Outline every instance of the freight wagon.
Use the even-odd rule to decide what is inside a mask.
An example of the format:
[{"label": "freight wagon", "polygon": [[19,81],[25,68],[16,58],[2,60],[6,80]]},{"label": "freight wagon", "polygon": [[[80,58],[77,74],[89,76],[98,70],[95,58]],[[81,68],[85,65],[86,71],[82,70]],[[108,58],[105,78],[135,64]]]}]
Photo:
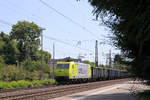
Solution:
[{"label": "freight wagon", "polygon": [[70,62],[57,62],[55,72],[54,74],[56,81],[72,81],[70,82],[77,81],[84,82],[89,81],[106,80],[121,78],[127,77],[127,72],[119,70],[112,69],[108,68],[92,67],[88,64],[81,63],[77,62],[73,62],[74,61]]}]

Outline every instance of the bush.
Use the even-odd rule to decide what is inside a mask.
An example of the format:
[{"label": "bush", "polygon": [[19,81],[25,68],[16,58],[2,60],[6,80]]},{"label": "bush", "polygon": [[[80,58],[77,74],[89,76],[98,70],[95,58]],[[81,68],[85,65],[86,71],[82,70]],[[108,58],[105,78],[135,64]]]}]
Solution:
[{"label": "bush", "polygon": [[35,70],[32,72],[30,72],[30,76],[31,80],[39,80],[40,78],[40,73],[42,72],[38,71],[35,71]]},{"label": "bush", "polygon": [[19,86],[19,88],[22,88],[33,87],[32,83],[28,81],[22,80],[21,80],[17,82]]},{"label": "bush", "polygon": [[0,82],[0,90],[11,89],[13,89],[13,87],[11,86],[12,85],[6,82]]},{"label": "bush", "polygon": [[6,64],[5,64],[2,56],[0,56],[0,69],[6,66]]},{"label": "bush", "polygon": [[13,81],[9,84],[14,88],[20,88],[18,82],[14,81]]},{"label": "bush", "polygon": [[58,83],[53,79],[49,79],[51,85],[54,85]]},{"label": "bush", "polygon": [[42,86],[39,80],[35,80],[32,82],[33,86]]},{"label": "bush", "polygon": [[[41,71],[41,61],[38,61],[30,60],[28,61],[24,61],[21,63],[21,67],[27,70],[28,71],[32,72],[35,71]],[[43,61],[43,64],[42,69],[43,73],[45,73],[49,74],[50,72],[50,68],[48,64],[45,63],[47,62]]]},{"label": "bush", "polygon": [[42,80],[39,82],[43,85],[55,85],[56,83],[56,81],[52,79],[47,79],[49,80]]},{"label": "bush", "polygon": [[15,81],[27,79],[25,78],[29,76],[27,75],[31,75],[27,73],[27,71],[21,68],[18,68],[14,65],[9,65],[7,66],[6,66],[0,69],[0,80],[3,81]]},{"label": "bush", "polygon": [[10,81],[17,80],[17,73],[20,71],[16,68],[17,67],[13,65],[9,65],[9,66],[1,68],[0,74],[1,78],[1,80],[8,81]]},{"label": "bush", "polygon": [[21,88],[26,88],[33,87],[42,86],[55,85],[56,83],[56,81],[52,79],[47,79],[49,80],[35,80],[30,82],[30,81],[21,80],[19,81],[5,82],[0,82],[0,90],[10,89]]},{"label": "bush", "polygon": [[21,66],[25,69],[29,71],[40,70],[40,65],[42,64],[38,61],[34,61],[30,60],[28,61],[23,61],[21,64]]},{"label": "bush", "polygon": [[47,85],[45,86],[50,85],[50,81],[48,80],[41,80],[40,83],[42,85]]}]

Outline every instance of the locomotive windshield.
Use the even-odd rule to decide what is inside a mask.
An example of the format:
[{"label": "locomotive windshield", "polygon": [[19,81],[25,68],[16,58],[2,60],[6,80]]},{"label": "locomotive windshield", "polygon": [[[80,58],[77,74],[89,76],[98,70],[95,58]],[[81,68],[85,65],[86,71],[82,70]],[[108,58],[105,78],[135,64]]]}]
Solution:
[{"label": "locomotive windshield", "polygon": [[57,64],[57,69],[69,69],[69,64]]}]

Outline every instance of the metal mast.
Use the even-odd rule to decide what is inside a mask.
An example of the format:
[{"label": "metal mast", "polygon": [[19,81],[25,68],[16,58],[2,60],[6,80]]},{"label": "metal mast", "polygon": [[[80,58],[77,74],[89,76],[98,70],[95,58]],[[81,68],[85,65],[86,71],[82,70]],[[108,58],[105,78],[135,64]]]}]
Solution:
[{"label": "metal mast", "polygon": [[42,79],[43,69],[43,36],[42,31],[46,29],[45,28],[41,28],[39,29],[41,33],[41,68],[40,79]]},{"label": "metal mast", "polygon": [[53,75],[52,76],[54,80],[54,65],[55,61],[54,63],[55,55],[55,44],[53,42]]},{"label": "metal mast", "polygon": [[98,41],[96,39],[95,50],[95,67],[98,67]]}]

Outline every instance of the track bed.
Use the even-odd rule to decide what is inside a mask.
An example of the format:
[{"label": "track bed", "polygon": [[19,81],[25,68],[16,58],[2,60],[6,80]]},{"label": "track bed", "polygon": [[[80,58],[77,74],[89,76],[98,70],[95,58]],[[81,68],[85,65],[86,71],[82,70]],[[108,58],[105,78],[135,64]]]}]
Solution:
[{"label": "track bed", "polygon": [[98,88],[101,87],[108,86],[114,84],[116,84],[131,80],[132,79],[126,78],[128,79],[123,79],[111,80],[95,82],[80,84],[65,85],[55,86],[39,87],[23,89],[19,89],[2,91],[0,93],[0,100],[45,100],[54,98],[70,94],[79,92],[84,91],[85,91]]}]

